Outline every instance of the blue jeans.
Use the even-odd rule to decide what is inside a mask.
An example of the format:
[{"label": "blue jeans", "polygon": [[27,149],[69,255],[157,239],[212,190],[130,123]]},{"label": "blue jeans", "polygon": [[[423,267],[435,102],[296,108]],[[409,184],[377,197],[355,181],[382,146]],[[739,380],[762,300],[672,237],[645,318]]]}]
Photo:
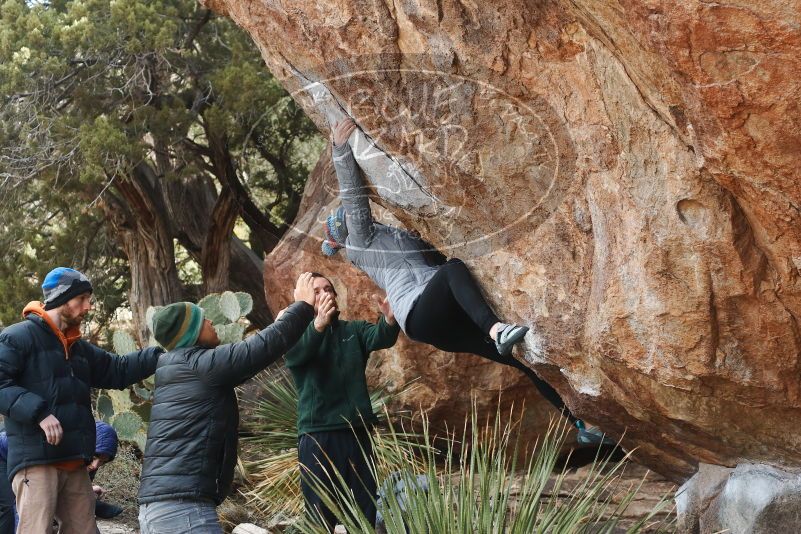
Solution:
[{"label": "blue jeans", "polygon": [[215,504],[211,502],[180,499],[175,499],[144,504],[140,506],[139,519],[141,534],[224,534],[218,520]]}]

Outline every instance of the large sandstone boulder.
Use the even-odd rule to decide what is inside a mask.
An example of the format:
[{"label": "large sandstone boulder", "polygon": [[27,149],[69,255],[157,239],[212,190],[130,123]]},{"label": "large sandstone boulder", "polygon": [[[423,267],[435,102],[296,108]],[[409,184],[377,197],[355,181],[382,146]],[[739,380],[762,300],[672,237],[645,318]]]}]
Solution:
[{"label": "large sandstone boulder", "polygon": [[501,315],[533,325],[524,358],[563,395],[570,407],[637,449],[639,460],[678,481],[688,478],[700,462],[730,466],[743,462],[793,466],[801,465],[801,435],[789,421],[801,421],[799,374],[801,295],[801,112],[801,4],[796,0],[751,2],[568,0],[472,2],[410,0],[402,2],[209,0],[208,4],[249,30],[272,72],[279,77],[323,130],[345,112],[353,116],[365,134],[352,139],[382,207],[443,251],[468,261]]}]

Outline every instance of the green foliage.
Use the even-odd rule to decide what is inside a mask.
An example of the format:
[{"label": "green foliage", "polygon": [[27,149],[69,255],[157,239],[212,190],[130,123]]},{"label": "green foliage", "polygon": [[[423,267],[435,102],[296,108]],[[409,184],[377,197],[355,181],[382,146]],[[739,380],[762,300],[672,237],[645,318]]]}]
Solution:
[{"label": "green foliage", "polygon": [[[477,532],[519,534],[542,533],[561,533],[664,532],[668,525],[649,525],[669,502],[668,495],[643,518],[624,530],[620,529],[624,513],[641,487],[623,487],[620,480],[626,461],[615,463],[599,457],[576,484],[566,483],[566,472],[557,470],[557,461],[569,428],[564,421],[554,424],[535,446],[521,466],[517,463],[520,453],[511,422],[498,413],[493,426],[480,427],[474,406],[470,425],[458,441],[453,436],[434,442],[423,414],[425,448],[420,467],[398,459],[416,453],[393,431],[372,437],[376,457],[371,469],[384,490],[380,509],[387,534],[421,534],[435,532],[442,534],[471,534]],[[328,490],[320,479],[314,479],[312,486],[349,532],[372,533],[377,532],[361,512],[339,473],[330,473],[335,487],[333,491]],[[302,532],[322,533],[328,531],[310,518],[303,518],[298,526]],[[402,495],[388,489],[401,480],[406,488]],[[427,487],[417,483],[420,474],[427,478]]]},{"label": "green foliage", "polygon": [[[51,267],[66,265],[86,271],[94,283],[98,304],[94,319],[103,328],[116,308],[125,304],[131,277],[123,234],[112,230],[111,222],[145,220],[141,205],[131,199],[137,169],[148,171],[148,191],[194,190],[205,185],[213,196],[226,185],[211,157],[222,151],[235,167],[237,179],[256,209],[276,225],[275,234],[295,215],[305,181],[324,143],[309,120],[267,70],[250,37],[225,17],[216,17],[193,0],[65,0],[46,2],[0,1],[0,246],[7,254],[0,269],[0,327],[16,321],[25,302],[41,297],[37,284]],[[195,228],[181,228],[174,219],[173,237],[198,261],[203,238]],[[252,250],[260,256],[267,246],[263,227],[243,215],[242,219]],[[189,221],[205,220],[209,213],[197,213]]]},{"label": "green foliage", "polygon": [[[266,68],[250,38],[227,18],[218,18],[191,0],[151,0],[147,1],[81,0],[41,3],[6,0],[0,12],[0,94],[4,95],[3,126],[18,151],[8,153],[7,163],[17,170],[43,170],[43,164],[59,162],[62,179],[72,175],[86,184],[104,184],[117,173],[125,174],[131,166],[151,156],[155,143],[164,142],[165,156],[181,158],[183,165],[171,166],[168,178],[175,179],[206,171],[205,154],[186,148],[206,145],[210,131],[226,137],[249,185],[261,190],[265,201],[276,200],[271,191],[290,192],[278,181],[289,181],[301,186],[316,156],[305,150],[309,142],[319,149],[321,142],[313,126]],[[277,217],[286,206],[279,201],[274,207]]]},{"label": "green foliage", "polygon": [[[2,164],[0,160],[0,248],[3,252],[3,260],[0,265],[0,329],[21,320],[22,309],[29,301],[42,300],[41,283],[48,272],[56,266],[73,267],[85,273],[92,282],[94,290],[93,297],[95,303],[85,335],[91,339],[97,338],[111,321],[114,311],[126,303],[126,283],[130,275],[128,266],[114,240],[105,230],[97,213],[83,211],[81,207],[62,199],[57,184],[47,184],[43,182],[31,182],[16,188],[12,194],[3,191]],[[25,202],[17,204],[7,197],[16,195]]]}]

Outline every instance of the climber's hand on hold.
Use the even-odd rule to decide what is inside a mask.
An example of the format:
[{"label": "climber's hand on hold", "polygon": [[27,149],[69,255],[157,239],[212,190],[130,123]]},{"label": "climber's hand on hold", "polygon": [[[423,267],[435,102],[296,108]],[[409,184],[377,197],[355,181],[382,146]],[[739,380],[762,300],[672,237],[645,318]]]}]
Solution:
[{"label": "climber's hand on hold", "polygon": [[346,143],[350,136],[356,128],[355,122],[350,117],[336,123],[332,131],[332,139],[335,146],[341,146]]}]

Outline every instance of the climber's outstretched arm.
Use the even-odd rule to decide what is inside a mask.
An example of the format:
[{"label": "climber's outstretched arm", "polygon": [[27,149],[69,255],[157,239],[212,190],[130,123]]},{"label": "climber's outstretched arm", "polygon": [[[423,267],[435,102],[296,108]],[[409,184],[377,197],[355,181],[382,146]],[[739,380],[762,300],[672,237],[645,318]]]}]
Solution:
[{"label": "climber's outstretched arm", "polygon": [[366,248],[372,240],[374,231],[374,222],[370,208],[367,188],[360,174],[359,168],[347,140],[355,129],[356,125],[352,119],[346,119],[337,123],[333,129],[333,162],[339,183],[340,197],[346,213],[346,221],[350,246],[361,248]]}]

